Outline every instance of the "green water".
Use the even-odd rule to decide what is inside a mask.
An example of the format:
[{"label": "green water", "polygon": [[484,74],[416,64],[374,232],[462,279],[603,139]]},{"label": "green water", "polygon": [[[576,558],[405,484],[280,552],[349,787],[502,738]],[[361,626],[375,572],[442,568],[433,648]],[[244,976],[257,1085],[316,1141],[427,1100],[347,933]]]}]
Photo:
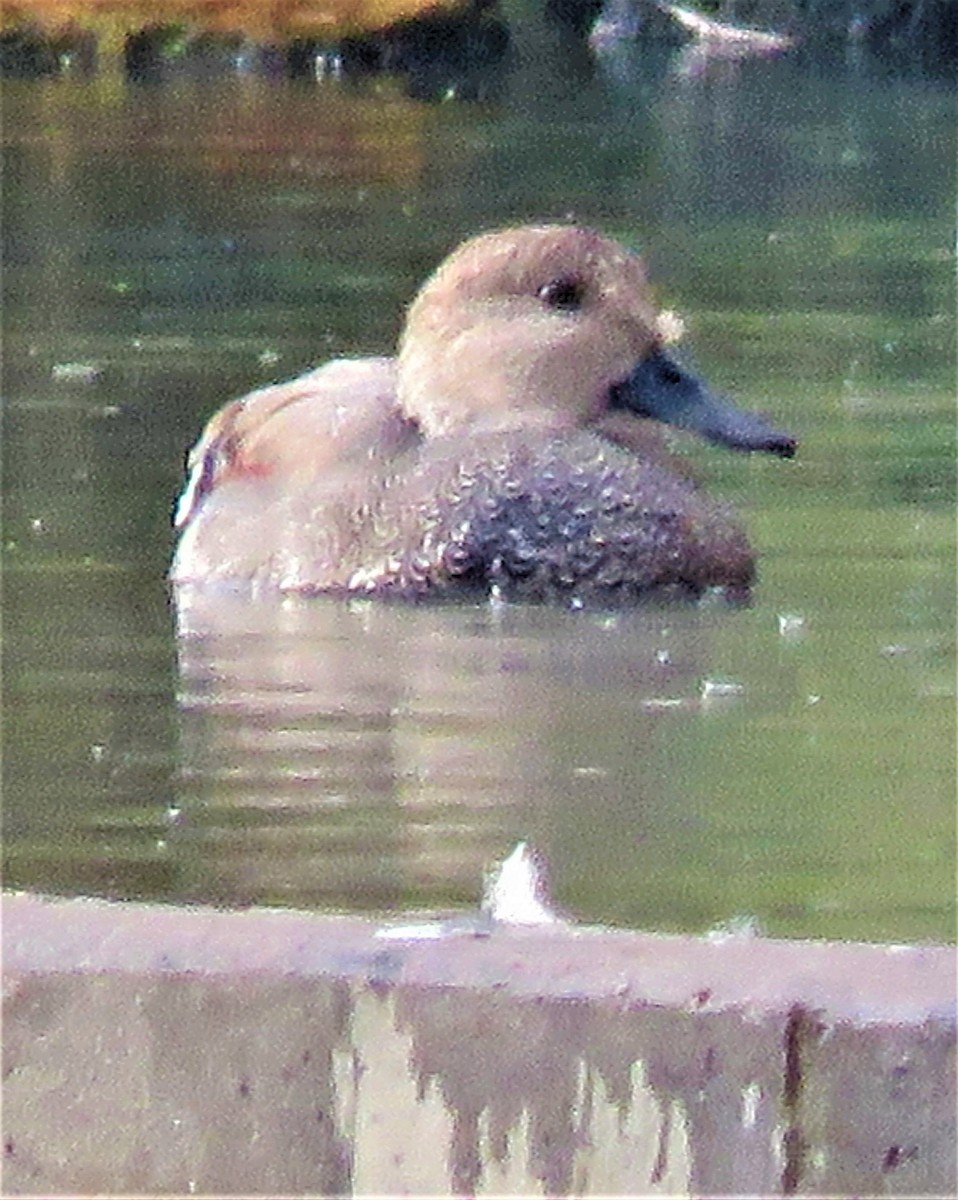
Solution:
[{"label": "green water", "polygon": [[[390,84],[297,86],[246,79],[135,89],[113,77],[4,85],[4,845],[6,886],[89,894],[378,910],[454,908],[475,902],[483,868],[526,837],[550,858],[556,900],[581,919],[688,931],[751,914],[772,934],[885,939],[953,939],[955,866],[953,93],[930,81],[822,71],[791,61],[734,65],[689,79],[678,61],[620,54],[595,64],[546,56],[516,67],[496,103],[421,105]],[[795,463],[756,461],[683,442],[706,486],[737,504],[760,552],[761,582],[751,609],[732,612],[645,611],[613,617],[539,610],[348,608],[323,602],[185,613],[179,638],[164,581],[183,452],[207,416],[227,398],[341,352],[388,352],[415,285],[461,236],[484,227],[572,214],[644,248],[665,302],[685,315],[695,365],[748,406],[764,408],[802,440]],[[702,698],[703,679],[740,683],[739,695]],[[787,614],[802,618],[797,635],[779,632]]]}]

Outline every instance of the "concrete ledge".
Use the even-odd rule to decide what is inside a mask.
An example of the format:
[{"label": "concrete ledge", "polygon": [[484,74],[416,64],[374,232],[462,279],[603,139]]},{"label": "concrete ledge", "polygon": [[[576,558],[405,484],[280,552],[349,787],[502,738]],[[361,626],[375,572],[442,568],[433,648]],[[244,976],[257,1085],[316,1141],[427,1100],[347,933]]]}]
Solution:
[{"label": "concrete ledge", "polygon": [[267,910],[232,912],[7,895],[3,901],[4,1029],[4,1194],[125,1193],[264,1195],[369,1194],[719,1194],[946,1195],[955,1193],[955,950],[948,947],[897,947],[739,939],[717,941],[561,926],[542,929],[497,928],[490,937],[454,936],[437,941],[383,941],[370,921]]}]

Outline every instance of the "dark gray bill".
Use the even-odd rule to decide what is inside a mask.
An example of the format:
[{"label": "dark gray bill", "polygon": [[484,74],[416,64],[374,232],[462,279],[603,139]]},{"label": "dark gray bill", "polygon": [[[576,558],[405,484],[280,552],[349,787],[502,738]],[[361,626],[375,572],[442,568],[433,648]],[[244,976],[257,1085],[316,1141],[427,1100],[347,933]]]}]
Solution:
[{"label": "dark gray bill", "polygon": [[787,459],[794,456],[797,444],[795,437],[774,428],[759,414],[743,410],[713,395],[700,379],[677,363],[662,351],[658,351],[638,364],[625,381],[612,388],[611,406],[692,431],[709,440],[740,450],[768,452]]}]

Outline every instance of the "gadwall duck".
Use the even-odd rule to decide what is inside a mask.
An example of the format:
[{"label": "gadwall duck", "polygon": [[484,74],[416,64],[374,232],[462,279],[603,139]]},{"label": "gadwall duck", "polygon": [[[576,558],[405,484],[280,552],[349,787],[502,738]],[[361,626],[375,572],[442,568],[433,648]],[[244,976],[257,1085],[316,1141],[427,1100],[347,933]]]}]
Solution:
[{"label": "gadwall duck", "polygon": [[792,457],[795,439],[712,394],[666,352],[663,323],[651,297],[642,260],[614,241],[584,227],[544,225],[483,234],[463,243],[429,278],[410,307],[396,357],[334,361],[291,381],[256,391],[217,412],[189,456],[189,477],[175,514],[181,535],[170,575],[176,584],[232,581],[280,591],[415,598],[477,595],[578,605],[618,605],[653,594],[695,597],[712,588],[744,599],[754,576],[754,559],[746,536],[730,511],[701,494],[665,452],[661,421],[729,446]]}]

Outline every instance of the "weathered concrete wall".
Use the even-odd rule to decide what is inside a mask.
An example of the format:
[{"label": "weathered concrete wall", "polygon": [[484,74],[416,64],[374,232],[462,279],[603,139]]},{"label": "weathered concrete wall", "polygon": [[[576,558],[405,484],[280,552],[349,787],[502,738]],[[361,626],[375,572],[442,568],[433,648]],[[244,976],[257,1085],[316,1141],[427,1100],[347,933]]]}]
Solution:
[{"label": "weathered concrete wall", "polygon": [[380,940],[370,921],[264,910],[235,913],[8,896],[3,901],[4,991],[4,1194],[570,1194],[955,1195],[955,951],[946,947],[891,947],[737,939],[718,941],[564,927],[496,929],[490,936],[411,942]]}]

